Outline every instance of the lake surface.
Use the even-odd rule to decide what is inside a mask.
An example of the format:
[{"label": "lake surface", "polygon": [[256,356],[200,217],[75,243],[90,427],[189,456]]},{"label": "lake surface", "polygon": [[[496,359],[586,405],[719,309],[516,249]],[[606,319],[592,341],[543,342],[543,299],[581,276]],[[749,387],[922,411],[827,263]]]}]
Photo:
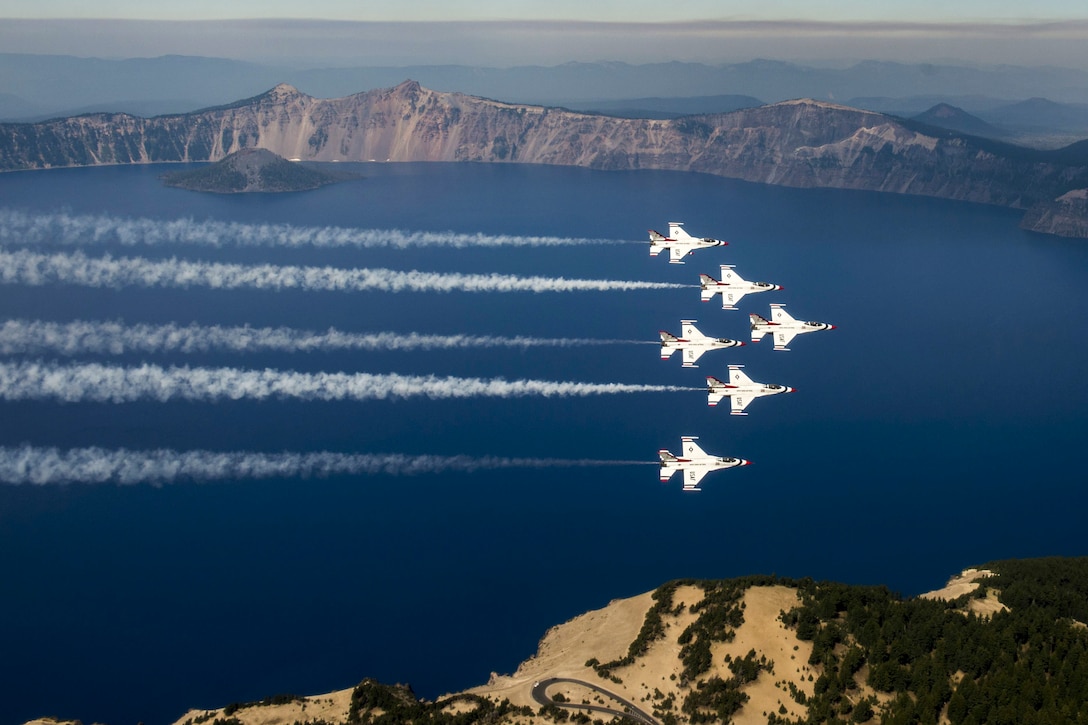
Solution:
[{"label": "lake surface", "polygon": [[[540,247],[313,248],[117,244],[11,243],[6,251],[258,264],[311,265],[695,284],[728,262],[747,278],[784,284],[782,292],[746,296],[737,312],[700,302],[697,288],[572,292],[341,292],[0,285],[2,320],[218,325],[640,341],[602,345],[389,351],[16,354],[0,357],[0,365],[30,361],[378,373],[699,387],[737,362],[757,381],[795,386],[797,394],[756,400],[744,418],[707,406],[704,391],[542,397],[307,401],[295,399],[98,403],[34,399],[0,402],[0,446],[287,452],[391,453],[655,462],[658,448],[676,449],[681,435],[698,435],[707,452],[750,458],[753,466],[710,474],[695,495],[658,481],[656,467],[627,465],[171,482],[163,485],[0,485],[0,680],[4,686],[0,725],[47,714],[116,724],[170,722],[190,707],[215,707],[281,693],[311,694],[352,686],[365,677],[410,684],[427,698],[481,683],[527,658],[548,626],[673,579],[766,573],[887,586],[908,595],[936,588],[962,568],[998,558],[1085,554],[1083,441],[1088,428],[1088,244],[1021,232],[1015,211],[934,200],[839,191],[783,189],[690,174],[451,164],[358,165],[365,178],[298,195],[212,196],[161,187],[162,167],[82,169],[0,175],[0,209],[36,214],[109,215],[113,218],[587,238],[612,242]],[[748,339],[748,312],[767,315],[770,302],[783,302],[795,317],[832,322],[839,329],[796,337],[789,352],[774,352],[770,342],[706,354],[695,371],[658,358],[657,332],[693,318],[708,336]],[[697,252],[682,266],[649,256],[646,228],[663,228],[681,219],[692,234],[728,239],[731,246]]]}]

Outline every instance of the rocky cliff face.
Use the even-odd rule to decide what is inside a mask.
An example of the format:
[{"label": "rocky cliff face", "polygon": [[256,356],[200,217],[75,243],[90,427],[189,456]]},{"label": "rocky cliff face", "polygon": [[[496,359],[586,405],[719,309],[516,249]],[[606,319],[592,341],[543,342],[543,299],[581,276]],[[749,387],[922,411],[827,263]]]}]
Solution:
[{"label": "rocky cliff face", "polygon": [[145,119],[121,114],[96,114],[32,124],[0,124],[0,171],[100,164],[219,160],[242,148],[261,147],[292,159],[319,161],[465,161],[575,165],[601,169],[665,169],[702,172],[757,182],[795,186],[861,189],[933,196],[1023,208],[1054,199],[1071,189],[1088,186],[1088,167],[1064,164],[1045,154],[979,142],[969,138],[928,136],[884,115],[813,101],[793,101],[729,113],[665,120],[623,119],[431,91],[410,80],[395,87],[336,99],[315,99],[283,84],[256,98],[188,114]]},{"label": "rocky cliff face", "polygon": [[1021,221],[1021,228],[1033,231],[1067,237],[1088,238],[1088,189],[1075,189],[1050,202],[1041,202],[1030,208]]}]

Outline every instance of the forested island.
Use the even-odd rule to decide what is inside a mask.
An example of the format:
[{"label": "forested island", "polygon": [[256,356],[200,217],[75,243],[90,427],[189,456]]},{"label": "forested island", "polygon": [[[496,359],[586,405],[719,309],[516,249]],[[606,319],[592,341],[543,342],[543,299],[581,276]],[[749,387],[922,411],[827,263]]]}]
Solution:
[{"label": "forested island", "polygon": [[196,191],[219,193],[269,192],[282,192],[303,191],[359,177],[358,175],[346,172],[331,173],[289,161],[270,151],[260,148],[245,148],[232,153],[220,161],[197,169],[167,173],[162,176],[163,182],[169,186]]}]

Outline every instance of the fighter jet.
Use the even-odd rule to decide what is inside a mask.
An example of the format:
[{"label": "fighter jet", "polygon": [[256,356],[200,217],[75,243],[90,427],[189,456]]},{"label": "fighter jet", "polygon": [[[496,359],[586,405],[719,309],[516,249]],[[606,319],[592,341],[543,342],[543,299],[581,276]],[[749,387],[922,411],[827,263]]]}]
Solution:
[{"label": "fighter jet", "polygon": [[729,242],[708,238],[699,239],[690,236],[682,227],[683,222],[669,222],[669,233],[667,237],[654,230],[649,230],[651,256],[656,256],[663,250],[667,248],[670,252],[670,263],[683,264],[683,257],[692,253],[696,249],[727,245]]},{"label": "fighter jet", "polygon": [[773,334],[774,350],[789,350],[786,346],[796,335],[814,331],[835,329],[835,326],[827,323],[811,321],[807,322],[796,320],[785,311],[783,304],[770,304],[771,321],[756,314],[750,314],[752,342],[757,344],[765,334]]},{"label": "fighter jet", "polygon": [[731,415],[748,415],[744,410],[754,398],[782,393],[793,393],[795,388],[772,384],[757,383],[751,380],[745,373],[741,371],[742,365],[729,365],[729,382],[726,383],[712,376],[707,376],[708,392],[708,406],[716,406],[723,397],[730,397]]},{"label": "fighter jet", "polygon": [[700,356],[710,350],[732,347],[743,346],[745,342],[722,338],[711,338],[700,332],[695,326],[695,320],[681,320],[681,337],[677,337],[664,330],[660,331],[661,343],[661,359],[666,360],[677,350],[682,350],[683,367],[698,367],[695,363]]},{"label": "fighter jet", "polygon": [[700,274],[701,286],[701,298],[703,302],[709,301],[717,294],[722,294],[722,308],[729,310],[737,309],[735,305],[747,294],[784,289],[781,286],[764,282],[751,282],[743,279],[734,270],[734,265],[720,265],[721,281],[717,280],[706,274]]},{"label": "fighter jet", "polygon": [[662,483],[667,482],[676,471],[683,471],[683,491],[700,491],[698,484],[707,473],[720,469],[751,465],[748,460],[730,457],[720,457],[708,455],[695,443],[697,436],[682,436],[681,455],[675,456],[665,449],[658,451],[661,461],[659,477]]}]

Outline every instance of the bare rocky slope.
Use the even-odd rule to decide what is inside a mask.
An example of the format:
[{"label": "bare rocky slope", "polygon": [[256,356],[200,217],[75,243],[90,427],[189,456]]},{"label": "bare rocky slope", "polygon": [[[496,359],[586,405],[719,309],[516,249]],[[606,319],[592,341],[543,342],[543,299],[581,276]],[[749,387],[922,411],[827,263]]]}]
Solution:
[{"label": "bare rocky slope", "polygon": [[122,114],[91,114],[31,124],[0,124],[0,171],[91,165],[219,160],[242,148],[261,147],[291,159],[314,161],[461,161],[571,165],[610,170],[661,169],[699,172],[770,184],[868,190],[940,197],[1025,209],[1052,202],[1071,190],[1088,187],[1088,163],[1053,152],[1035,151],[947,132],[938,134],[885,115],[809,100],[789,101],[751,109],[668,120],[624,119],[428,90],[411,80],[394,87],[335,99],[315,99],[283,83],[257,97],[188,114],[143,118]]}]

